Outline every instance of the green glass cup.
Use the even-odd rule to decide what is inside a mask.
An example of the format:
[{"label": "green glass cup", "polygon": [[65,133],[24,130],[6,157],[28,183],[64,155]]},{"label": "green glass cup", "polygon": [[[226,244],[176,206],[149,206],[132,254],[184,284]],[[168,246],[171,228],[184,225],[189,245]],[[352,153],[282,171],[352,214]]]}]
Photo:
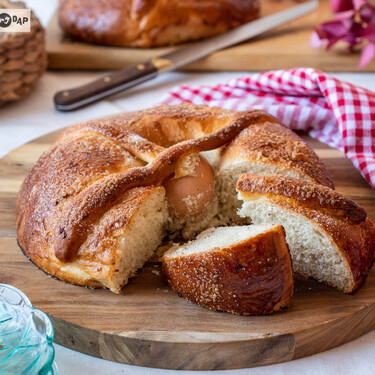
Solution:
[{"label": "green glass cup", "polygon": [[0,284],[0,374],[45,375],[53,375],[58,374],[58,369],[54,361],[53,334],[53,328],[49,319],[46,314],[32,306],[26,295],[16,288],[12,286],[4,284]]}]

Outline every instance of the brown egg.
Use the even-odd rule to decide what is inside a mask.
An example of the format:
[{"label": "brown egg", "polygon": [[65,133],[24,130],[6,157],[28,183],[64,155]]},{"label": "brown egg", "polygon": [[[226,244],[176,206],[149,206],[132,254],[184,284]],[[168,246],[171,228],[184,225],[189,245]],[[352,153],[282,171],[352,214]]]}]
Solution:
[{"label": "brown egg", "polygon": [[178,178],[174,178],[170,177],[165,180],[163,184],[166,190],[166,195],[168,203],[168,208],[171,215],[174,218],[187,220],[196,218],[205,210],[215,197],[215,182],[213,170],[208,162],[201,156],[199,156],[199,161],[196,166],[192,175],[189,175]]}]

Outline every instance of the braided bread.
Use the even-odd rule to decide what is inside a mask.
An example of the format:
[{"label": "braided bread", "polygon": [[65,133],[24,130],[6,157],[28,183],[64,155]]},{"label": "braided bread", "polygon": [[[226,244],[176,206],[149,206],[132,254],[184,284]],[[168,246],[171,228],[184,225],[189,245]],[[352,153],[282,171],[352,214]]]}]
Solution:
[{"label": "braided bread", "polygon": [[60,24],[67,33],[80,40],[90,43],[119,46],[144,47],[152,47],[176,44],[208,37],[225,31],[258,18],[259,10],[259,0],[191,0],[187,1],[173,0],[94,0],[87,1],[77,0],[60,0],[58,15]]},{"label": "braided bread", "polygon": [[[239,205],[235,188],[236,181],[242,173],[265,174],[277,173],[333,188],[333,184],[325,167],[318,157],[299,137],[279,123],[275,118],[262,111],[239,112],[186,104],[175,106],[162,106],[146,110],[123,114],[105,119],[89,121],[72,127],[63,132],[52,147],[42,155],[21,186],[17,203],[17,227],[19,244],[34,263],[51,275],[75,284],[97,287],[106,287],[117,293],[147,260],[165,236],[190,238],[211,226],[244,224],[249,218],[241,218],[235,213]],[[196,190],[174,200],[167,196],[193,177],[200,182],[211,181],[207,177],[211,172],[215,178],[203,190],[211,194],[196,194]],[[207,200],[198,211],[190,210],[181,215],[173,202],[187,201],[195,194]],[[203,172],[198,172],[203,156],[208,162]],[[181,183],[174,189],[168,185]],[[203,173],[203,177],[195,174]]]}]

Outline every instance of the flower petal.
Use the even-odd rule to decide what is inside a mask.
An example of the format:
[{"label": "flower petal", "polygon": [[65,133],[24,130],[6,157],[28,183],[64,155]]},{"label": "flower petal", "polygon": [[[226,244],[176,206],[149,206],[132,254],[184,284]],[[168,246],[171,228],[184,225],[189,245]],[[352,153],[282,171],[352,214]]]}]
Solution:
[{"label": "flower petal", "polygon": [[365,0],[353,0],[354,8],[357,11],[363,6],[367,5],[367,1]]},{"label": "flower petal", "polygon": [[321,39],[316,31],[314,30],[310,36],[309,41],[310,46],[317,49],[322,47],[325,43],[324,39]]},{"label": "flower petal", "polygon": [[369,3],[363,6],[362,6],[359,12],[360,19],[364,22],[368,24],[375,23],[375,6],[373,6]]},{"label": "flower petal", "polygon": [[366,28],[362,28],[360,32],[361,39],[366,39],[372,42],[373,43],[375,43],[375,23],[373,24],[371,24],[367,27]]},{"label": "flower petal", "polygon": [[351,29],[353,22],[348,23],[344,21],[329,21],[331,22],[326,22],[320,25],[321,30],[324,32],[327,38],[336,37],[334,38],[344,35]]},{"label": "flower petal", "polygon": [[375,55],[375,43],[369,43],[364,47],[362,51],[360,60],[359,64],[357,68],[360,69],[367,65],[374,57]]},{"label": "flower petal", "polygon": [[333,12],[341,12],[349,10],[354,9],[354,5],[352,0],[331,0],[331,8]]},{"label": "flower petal", "polygon": [[343,11],[335,14],[333,15],[333,19],[338,21],[353,18],[355,14],[355,10],[352,9],[352,10]]}]

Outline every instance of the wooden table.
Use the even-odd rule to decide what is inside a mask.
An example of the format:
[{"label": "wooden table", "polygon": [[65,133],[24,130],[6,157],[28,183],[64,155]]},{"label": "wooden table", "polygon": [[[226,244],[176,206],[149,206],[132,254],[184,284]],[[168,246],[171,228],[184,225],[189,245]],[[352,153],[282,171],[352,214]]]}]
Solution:
[{"label": "wooden table", "polygon": [[[162,279],[159,263],[148,263],[118,296],[106,290],[93,290],[67,284],[47,276],[24,256],[17,244],[16,237],[14,208],[18,189],[27,172],[44,150],[48,148],[57,136],[55,132],[24,145],[4,157],[0,161],[0,282],[11,284],[21,289],[30,299],[34,306],[46,312],[51,318],[55,331],[55,342],[81,352],[114,361],[150,367],[178,369],[210,370],[249,367],[288,361],[320,352],[354,339],[375,327],[375,270],[370,272],[366,284],[354,295],[346,295],[310,280],[297,280],[291,309],[268,316],[246,317],[211,311],[180,298],[165,285]],[[325,163],[331,173],[337,189],[348,195],[366,208],[370,218],[375,219],[375,193],[341,152],[305,137]]]},{"label": "wooden table", "polygon": [[[182,68],[186,70],[215,71],[260,71],[301,67],[312,67],[320,70],[338,72],[357,71],[360,55],[360,50],[349,54],[346,44],[340,42],[329,53],[322,48],[317,50],[310,47],[309,38],[314,27],[321,23],[333,19],[328,0],[321,0],[318,9],[312,13],[295,21],[271,31],[250,41],[216,52],[205,58]],[[130,65],[141,63],[155,56],[159,56],[172,50],[177,47],[139,49],[135,48],[110,47],[86,44],[76,41],[64,34],[58,23],[57,14],[55,14],[47,29],[46,47],[48,52],[49,68],[54,69],[84,69],[107,70],[123,68]],[[261,15],[265,16],[299,4],[296,0],[261,0]],[[375,59],[360,71],[375,72]]]}]

